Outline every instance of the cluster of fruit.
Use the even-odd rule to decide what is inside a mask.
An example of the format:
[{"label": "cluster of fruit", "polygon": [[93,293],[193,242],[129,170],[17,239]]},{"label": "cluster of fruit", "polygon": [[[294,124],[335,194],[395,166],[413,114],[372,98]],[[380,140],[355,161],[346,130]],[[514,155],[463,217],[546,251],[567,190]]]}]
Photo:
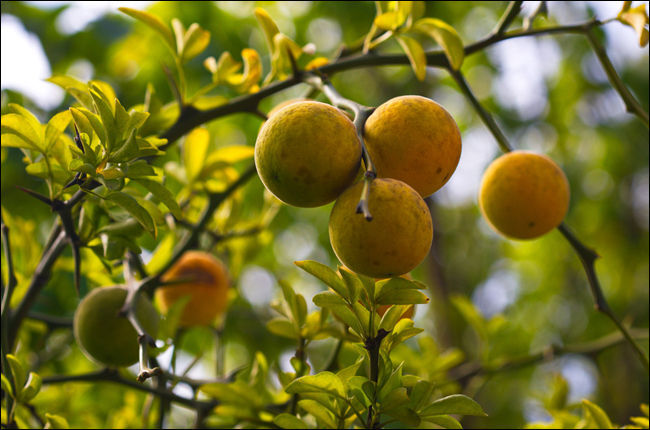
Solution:
[{"label": "cluster of fruit", "polygon": [[[365,147],[375,169],[376,178],[368,183],[362,173],[362,146],[354,125],[347,115],[331,105],[314,101],[296,101],[273,110],[259,132],[255,147],[255,163],[259,175],[266,188],[286,204],[301,207],[321,206],[336,200],[330,216],[329,232],[332,248],[343,264],[355,272],[376,278],[385,278],[404,275],[420,264],[428,252],[433,238],[432,220],[424,198],[439,190],[453,174],[460,159],[461,137],[455,121],[445,109],[430,99],[418,96],[402,96],[390,100],[379,107],[368,117],[363,132]],[[479,207],[492,228],[510,238],[529,239],[543,235],[559,225],[569,208],[569,184],[562,170],[548,157],[522,151],[514,151],[497,158],[485,172],[479,195]],[[127,318],[119,314],[129,293],[125,287],[115,286],[95,289],[80,302],[74,317],[74,333],[80,348],[93,360],[109,366],[126,366],[138,361],[138,335]],[[209,253],[191,250],[184,254],[162,278],[163,282],[173,284],[156,289],[156,299],[164,314],[180,299],[189,296],[179,320],[180,327],[209,325],[226,311],[229,280],[225,265]],[[146,297],[137,297],[135,315],[145,331],[154,337],[158,331],[159,314]],[[366,196],[372,219],[368,220],[356,211],[365,185],[370,187]],[[412,306],[403,317],[413,317]]]},{"label": "cluster of fruit", "polygon": [[365,183],[360,177],[362,146],[353,123],[344,113],[330,105],[314,101],[298,101],[272,113],[259,132],[255,147],[255,162],[259,176],[268,190],[285,203],[300,207],[321,206],[336,200],[329,220],[329,232],[332,248],[343,264],[355,272],[377,278],[384,278],[402,275],[416,267],[426,256],[431,245],[433,229],[430,213],[423,199],[436,191],[448,181],[457,166],[461,151],[461,137],[456,123],[446,110],[430,99],[418,96],[402,96],[390,100],[379,107],[371,114],[365,124],[363,136],[367,152],[376,170],[377,179],[371,180],[367,204],[373,220],[368,220],[355,212]]}]

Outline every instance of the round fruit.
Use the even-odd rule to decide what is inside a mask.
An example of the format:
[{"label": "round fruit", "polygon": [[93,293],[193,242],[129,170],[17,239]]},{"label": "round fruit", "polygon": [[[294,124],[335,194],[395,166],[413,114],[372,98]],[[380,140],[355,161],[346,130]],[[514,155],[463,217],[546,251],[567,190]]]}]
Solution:
[{"label": "round fruit", "polygon": [[217,316],[223,315],[227,307],[229,281],[226,267],[222,262],[210,254],[200,251],[188,251],[169,269],[161,279],[165,282],[188,280],[185,282],[158,288],[155,295],[163,313],[167,313],[170,307],[178,300],[186,296],[190,297],[180,318],[179,325],[185,327],[210,325]]},{"label": "round fruit", "polygon": [[387,178],[378,178],[371,182],[368,203],[373,219],[369,222],[360,214],[355,213],[363,187],[363,181],[357,183],[345,191],[337,200],[331,212],[329,223],[329,234],[332,247],[339,260],[353,271],[370,277],[383,278],[398,276],[408,272],[417,266],[426,256],[430,248],[433,235],[432,220],[426,203],[414,189],[400,181]]},{"label": "round fruit", "polygon": [[291,99],[281,102],[275,106],[268,112],[267,117],[267,118],[272,116],[279,111],[285,107],[295,103],[303,102],[312,100],[305,98],[294,98],[296,99]]},{"label": "round fruit", "polygon": [[423,197],[429,196],[442,187],[453,174],[459,161],[461,153],[461,136],[455,121],[452,117],[442,106],[427,98],[419,96],[402,96],[391,99],[377,108],[368,119],[365,125],[364,136],[365,145],[379,177],[389,177],[405,182],[416,190]]},{"label": "round fruit", "polygon": [[255,162],[258,174],[268,190],[285,203],[300,207],[314,207],[326,204],[334,200],[347,187],[351,184],[358,172],[361,156],[361,145],[358,139],[354,125],[340,110],[328,104],[312,101],[291,103],[272,115],[263,125],[258,135],[255,147]]},{"label": "round fruit", "polygon": [[[138,334],[126,317],[118,315],[127,296],[127,288],[118,286],[95,288],[80,302],[75,313],[73,324],[74,335],[78,345],[87,356],[95,361],[108,366],[128,366],[138,361],[139,353]],[[136,305],[136,316],[139,322],[147,333],[155,338],[158,330],[159,316],[152,304],[146,297],[139,294]]]},{"label": "round fruit", "polygon": [[562,221],[568,210],[570,193],[568,181],[564,173],[555,162],[546,156],[522,151],[513,151],[501,156],[492,162],[485,172],[482,181],[479,197],[479,205],[484,216],[495,230],[510,238],[517,239],[529,239],[538,237],[557,227]]}]

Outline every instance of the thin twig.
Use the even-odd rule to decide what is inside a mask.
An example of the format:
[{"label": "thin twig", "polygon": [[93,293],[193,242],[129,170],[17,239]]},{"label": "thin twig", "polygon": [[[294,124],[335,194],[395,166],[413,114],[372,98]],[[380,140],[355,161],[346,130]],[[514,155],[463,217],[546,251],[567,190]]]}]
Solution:
[{"label": "thin twig", "polygon": [[592,28],[590,28],[584,33],[588,40],[607,75],[610,82],[619,94],[625,104],[627,112],[637,116],[643,122],[646,127],[649,127],[649,122],[648,113],[644,111],[641,105],[624,84],[610,60],[605,50],[597,38]]},{"label": "thin twig", "polygon": [[117,383],[142,391],[153,394],[170,401],[195,409],[210,409],[219,404],[216,400],[210,401],[203,401],[186,398],[175,394],[164,389],[155,388],[145,384],[138,383],[129,378],[125,378],[115,369],[106,368],[95,372],[75,375],[62,375],[42,378],[43,385],[74,382],[96,382],[101,381]]},{"label": "thin twig", "polygon": [[[617,346],[626,342],[626,339],[620,331],[616,331],[592,341],[571,345],[564,346],[552,344],[535,353],[514,358],[508,360],[492,366],[481,363],[473,362],[466,362],[451,370],[449,374],[451,380],[463,382],[474,376],[481,375],[490,375],[502,372],[519,369],[527,366],[550,360],[559,355],[570,354],[597,355],[607,349]],[[649,336],[648,329],[632,328],[629,331],[634,338],[647,340]]]}]

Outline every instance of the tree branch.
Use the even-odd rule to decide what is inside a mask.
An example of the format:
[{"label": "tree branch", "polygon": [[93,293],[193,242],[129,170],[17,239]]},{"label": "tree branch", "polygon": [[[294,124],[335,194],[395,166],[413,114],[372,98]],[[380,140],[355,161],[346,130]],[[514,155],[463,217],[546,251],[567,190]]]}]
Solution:
[{"label": "tree branch", "polygon": [[166,400],[180,404],[194,409],[209,410],[218,405],[218,401],[203,401],[185,398],[164,389],[151,387],[145,384],[141,384],[124,377],[115,369],[106,368],[99,371],[75,375],[62,375],[42,378],[42,385],[75,382],[100,382],[100,381],[117,383],[142,391],[155,395]]},{"label": "tree branch", "polygon": [[[476,362],[468,363],[464,363],[450,371],[450,379],[454,381],[465,382],[470,378],[479,375],[493,375],[502,372],[519,369],[524,367],[553,359],[555,356],[565,354],[572,354],[595,355],[607,349],[617,346],[626,342],[625,336],[619,331],[615,331],[598,339],[573,345],[561,346],[562,345],[551,344],[536,353],[506,360],[496,365],[489,365]],[[648,329],[632,328],[629,331],[634,338],[641,339],[649,339]]]}]

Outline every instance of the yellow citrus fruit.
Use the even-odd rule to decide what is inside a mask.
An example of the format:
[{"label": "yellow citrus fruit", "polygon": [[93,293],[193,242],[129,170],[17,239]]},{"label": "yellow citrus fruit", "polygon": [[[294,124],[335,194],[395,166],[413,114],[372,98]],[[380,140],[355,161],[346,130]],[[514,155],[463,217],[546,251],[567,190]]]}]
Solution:
[{"label": "yellow citrus fruit", "polygon": [[[126,317],[118,315],[127,296],[127,288],[120,286],[113,286],[94,289],[79,303],[74,316],[73,327],[74,335],[78,345],[87,356],[95,361],[108,366],[128,366],[138,361],[139,353],[138,334]],[[155,338],[158,330],[159,318],[158,314],[149,300],[140,294],[136,306],[136,316],[139,322],[147,333]]]},{"label": "yellow citrus fruit", "polygon": [[346,190],[337,200],[331,212],[329,223],[329,234],[332,247],[339,260],[353,271],[370,277],[383,278],[398,276],[408,272],[417,266],[426,256],[430,248],[433,235],[433,228],[430,213],[424,201],[415,190],[403,182],[388,178],[377,178],[371,182],[368,204],[373,220],[367,221],[362,214],[356,214],[356,208],[360,198],[364,181],[359,182]]},{"label": "yellow citrus fruit", "polygon": [[405,182],[419,192],[422,197],[431,195],[446,183],[455,171],[461,155],[461,137],[456,123],[450,114],[439,104],[425,97],[411,95],[393,98],[380,106],[372,113],[365,124],[364,139],[367,150],[379,177],[389,177]]},{"label": "yellow citrus fruit", "polygon": [[279,111],[285,107],[295,103],[308,101],[312,101],[310,99],[302,98],[294,98],[296,99],[291,99],[281,102],[275,106],[268,112],[267,117],[267,118],[272,116]]},{"label": "yellow citrus fruit", "polygon": [[479,205],[484,216],[495,230],[510,238],[517,239],[530,239],[538,237],[557,227],[562,221],[568,209],[570,193],[568,181],[564,173],[556,163],[547,156],[523,151],[513,151],[499,157],[490,164],[484,174],[479,195]]},{"label": "yellow citrus fruit", "polygon": [[255,162],[258,174],[268,190],[285,203],[300,207],[314,207],[323,205],[332,201],[347,187],[351,184],[358,172],[361,156],[361,145],[358,139],[354,125],[340,110],[328,104],[312,101],[291,103],[274,114],[263,124],[258,135],[255,147]]},{"label": "yellow citrus fruit", "polygon": [[170,307],[178,300],[188,295],[190,300],[186,303],[178,325],[185,327],[210,325],[216,317],[224,314],[228,304],[228,297],[229,279],[226,267],[222,262],[212,255],[201,251],[188,251],[167,271],[161,279],[165,282],[180,281],[187,280],[187,281],[163,287],[156,289],[155,296],[163,313],[167,313]]}]

